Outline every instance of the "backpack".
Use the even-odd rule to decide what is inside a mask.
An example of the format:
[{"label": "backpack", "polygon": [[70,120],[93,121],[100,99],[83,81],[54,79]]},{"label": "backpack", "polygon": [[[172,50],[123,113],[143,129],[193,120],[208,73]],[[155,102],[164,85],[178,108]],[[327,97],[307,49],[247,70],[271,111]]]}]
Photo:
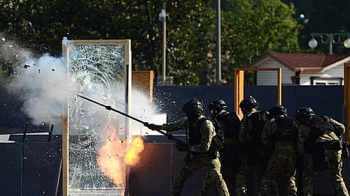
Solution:
[{"label": "backpack", "polygon": [[261,140],[261,134],[264,127],[265,123],[269,120],[268,113],[263,111],[259,111],[251,114],[248,117],[248,123],[250,120],[253,126],[254,127],[249,130],[247,130],[249,135],[249,141],[245,141],[245,147],[247,155],[247,165],[251,166],[254,165],[258,164],[262,162],[262,155],[261,155],[259,150],[260,146],[264,146]]},{"label": "backpack", "polygon": [[286,116],[281,116],[276,119],[277,127],[277,129],[273,134],[274,139],[272,140],[275,142],[279,141],[277,140],[289,141],[293,140],[296,141],[298,134],[298,129],[297,125],[294,120],[290,117]]},{"label": "backpack", "polygon": [[267,112],[263,111],[259,111],[259,112],[252,113],[249,117],[249,119],[251,122],[253,126],[253,128],[249,130],[250,138],[251,141],[249,141],[255,144],[253,145],[258,145],[262,144],[261,137],[262,131],[266,122],[269,120]]},{"label": "backpack", "polygon": [[217,120],[222,121],[224,125],[225,130],[224,133],[224,137],[227,138],[238,138],[239,136],[239,130],[240,120],[236,113],[234,112],[225,112],[221,114],[220,113],[217,117]]},{"label": "backpack", "polygon": [[225,137],[224,133],[221,127],[219,122],[215,119],[214,118],[212,119],[206,119],[209,120],[213,123],[215,130],[216,134],[212,139],[212,143],[210,148],[215,151],[216,151],[222,148],[224,143]]},{"label": "backpack", "polygon": [[335,131],[334,127],[329,123],[330,119],[326,116],[319,115],[312,117],[308,122],[307,120],[307,125],[311,127],[312,130],[309,135],[309,138],[313,144],[317,139],[318,137],[324,134],[329,133]]}]

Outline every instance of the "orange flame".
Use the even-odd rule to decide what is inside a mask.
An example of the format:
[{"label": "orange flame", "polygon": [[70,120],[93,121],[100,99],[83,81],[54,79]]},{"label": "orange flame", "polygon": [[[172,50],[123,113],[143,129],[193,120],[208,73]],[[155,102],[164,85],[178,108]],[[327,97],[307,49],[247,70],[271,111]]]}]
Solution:
[{"label": "orange flame", "polygon": [[144,145],[143,141],[140,136],[139,136],[134,139],[133,140],[130,146],[129,145],[129,150],[126,155],[124,160],[126,165],[134,166],[135,165],[139,162],[140,158],[138,155],[139,153],[143,151],[144,147]]},{"label": "orange flame", "polygon": [[99,149],[99,154],[97,160],[99,166],[102,172],[108,177],[109,177],[116,186],[125,186],[125,178],[126,174],[125,165],[133,166],[137,164],[140,159],[138,154],[143,151],[144,147],[143,145],[143,141],[140,136],[136,137],[129,146],[129,151],[128,148],[127,142],[123,142],[120,138],[118,138],[117,132],[111,125],[107,134],[110,135],[106,140],[104,145]]}]

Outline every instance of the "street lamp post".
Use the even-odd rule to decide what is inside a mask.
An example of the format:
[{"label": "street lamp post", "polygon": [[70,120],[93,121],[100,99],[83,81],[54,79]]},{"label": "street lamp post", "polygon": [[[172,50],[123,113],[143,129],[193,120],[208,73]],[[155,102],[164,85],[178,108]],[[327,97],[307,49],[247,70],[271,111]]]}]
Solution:
[{"label": "street lamp post", "polygon": [[[339,44],[341,40],[341,37],[346,37],[348,38],[344,41],[344,45],[346,48],[350,48],[350,33],[333,33],[335,34],[328,33],[330,34],[324,33],[310,33],[311,38],[312,37],[308,43],[309,47],[312,48],[316,48],[318,44],[318,43],[314,37],[320,37],[321,41],[321,43],[325,44],[329,44],[329,54],[332,54],[332,48],[333,44]],[[325,36],[325,41],[324,39]],[[338,39],[335,39],[336,38]]]},{"label": "street lamp post", "polygon": [[159,14],[159,19],[162,23],[163,28],[162,39],[162,85],[165,86],[166,80],[166,4],[164,1],[163,6],[163,7],[160,13]]},{"label": "street lamp post", "polygon": [[221,4],[220,0],[217,1],[216,16],[216,53],[217,57],[216,58],[216,83],[219,87],[221,84]]}]

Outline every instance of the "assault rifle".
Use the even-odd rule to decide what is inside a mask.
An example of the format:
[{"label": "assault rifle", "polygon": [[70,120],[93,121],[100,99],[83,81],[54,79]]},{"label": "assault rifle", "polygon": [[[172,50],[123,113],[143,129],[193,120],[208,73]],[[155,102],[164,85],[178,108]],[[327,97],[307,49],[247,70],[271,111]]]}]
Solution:
[{"label": "assault rifle", "polygon": [[[101,106],[108,110],[118,113],[131,119],[143,124],[145,126],[149,125],[149,123],[136,118],[118,110],[111,107],[98,102],[84,96],[77,94],[75,94],[79,97],[96,104]],[[176,149],[180,151],[188,151],[188,144],[187,144],[181,140],[173,137],[173,135],[168,133],[164,132],[157,128],[158,129],[153,129],[153,130],[158,132],[165,136],[170,140],[172,140],[175,145]]]}]

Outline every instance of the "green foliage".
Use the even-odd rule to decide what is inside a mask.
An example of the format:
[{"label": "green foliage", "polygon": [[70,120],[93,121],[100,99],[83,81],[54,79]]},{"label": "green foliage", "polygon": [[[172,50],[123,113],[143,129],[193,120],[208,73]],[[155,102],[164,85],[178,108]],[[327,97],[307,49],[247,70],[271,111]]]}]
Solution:
[{"label": "green foliage", "polygon": [[[52,1],[44,0],[39,1],[19,0],[0,2],[0,31],[5,33],[9,38],[15,40],[24,47],[29,48],[39,54],[48,52],[53,55],[61,55],[61,41],[64,36],[71,40],[96,39],[132,39],[133,60],[134,70],[154,70],[157,76],[161,73],[162,35],[162,24],[158,19],[158,15],[162,8],[163,1],[157,0],[121,0],[117,1],[113,0],[96,1],[84,0],[58,0]],[[167,48],[167,67],[170,75],[175,75],[175,80],[185,84],[199,84],[198,75],[174,71],[187,68],[187,72],[199,72],[199,62],[206,61],[207,43],[204,39],[201,44],[197,45],[201,33],[206,33],[205,23],[210,17],[202,18],[208,7],[209,0],[189,1],[167,1]],[[193,51],[197,54],[192,55]]]},{"label": "green foliage", "polygon": [[233,80],[232,72],[235,67],[243,67],[250,64],[258,58],[270,52],[298,52],[299,50],[297,35],[301,26],[297,22],[292,16],[295,12],[293,5],[288,6],[279,0],[231,0],[231,7],[234,9],[223,13],[223,19],[222,23],[223,33],[222,50],[230,52],[227,54],[228,58],[223,60],[224,78],[231,84]]},{"label": "green foliage", "polygon": [[[33,51],[38,55],[48,52],[52,55],[61,55],[61,38],[66,37],[70,40],[99,39],[131,39],[132,47],[132,62],[134,70],[154,70],[156,75],[161,75],[162,71],[161,61],[162,55],[162,23],[157,19],[163,5],[163,0],[103,0],[99,1],[83,0],[42,0],[38,1],[22,0],[11,0],[9,1],[0,1],[0,30],[10,39],[15,40],[23,46]],[[226,7],[221,11],[222,25],[222,79],[228,84],[233,84],[233,68],[247,65],[259,57],[271,51],[289,52],[298,51],[297,35],[298,31],[298,25],[292,17],[295,8],[282,3],[278,0],[225,0],[222,4]],[[174,76],[174,84],[181,85],[215,84],[216,11],[211,5],[211,0],[182,1],[180,0],[166,1],[167,19],[166,23],[167,43],[167,75]],[[4,71],[11,67],[7,65]],[[5,63],[0,62],[3,68]]]},{"label": "green foliage", "polygon": [[181,85],[198,85],[200,82],[199,76],[203,65],[213,61],[213,57],[208,57],[208,54],[212,52],[210,45],[213,45],[213,32],[215,32],[215,25],[214,27],[215,15],[214,10],[206,6],[201,5],[195,6],[195,1],[185,1],[189,4],[193,4],[194,9],[186,14],[186,13],[177,12],[183,9],[181,6],[175,7],[177,9],[175,18],[181,19],[174,22],[170,16],[169,23],[172,23],[168,35],[168,41],[167,45],[168,51],[168,64],[173,65],[169,67],[169,74],[174,76],[174,83]]}]

